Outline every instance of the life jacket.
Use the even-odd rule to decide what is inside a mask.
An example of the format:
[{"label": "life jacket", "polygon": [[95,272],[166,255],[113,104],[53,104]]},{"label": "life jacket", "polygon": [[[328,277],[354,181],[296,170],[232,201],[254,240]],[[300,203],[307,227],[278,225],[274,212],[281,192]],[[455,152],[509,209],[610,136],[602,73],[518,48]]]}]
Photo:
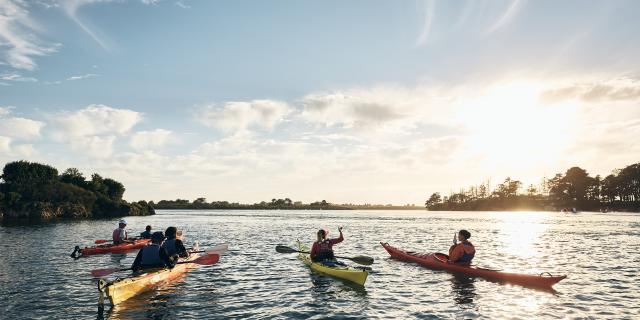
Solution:
[{"label": "life jacket", "polygon": [[461,264],[470,264],[475,255],[475,250],[474,245],[467,241],[461,243],[463,246],[463,255],[454,263]]},{"label": "life jacket", "polygon": [[170,257],[176,254],[177,254],[176,241],[176,240],[174,237],[173,239],[169,239],[165,240],[163,244],[162,243],[162,248],[165,248],[166,251],[168,256]]},{"label": "life jacket", "polygon": [[160,245],[152,243],[146,246],[141,249],[142,253],[140,262],[140,266],[142,269],[149,268],[164,267],[165,265],[160,256],[160,249],[161,249]]},{"label": "life jacket", "polygon": [[335,259],[334,253],[332,249],[331,243],[329,240],[325,240],[319,243],[319,247],[315,260],[319,261],[326,260],[330,260]]},{"label": "life jacket", "polygon": [[122,242],[123,240],[127,238],[127,234],[125,229],[118,228],[114,230],[112,234],[112,238],[113,242],[117,244]]}]

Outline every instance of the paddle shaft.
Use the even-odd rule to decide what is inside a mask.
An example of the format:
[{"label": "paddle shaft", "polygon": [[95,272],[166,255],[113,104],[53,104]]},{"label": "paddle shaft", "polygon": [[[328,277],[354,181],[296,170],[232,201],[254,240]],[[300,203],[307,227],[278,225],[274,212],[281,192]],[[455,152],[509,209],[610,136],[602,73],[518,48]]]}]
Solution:
[{"label": "paddle shaft", "polygon": [[[358,259],[350,257],[335,256],[335,258],[345,259],[354,261]],[[294,250],[299,253],[309,254],[311,253],[306,251],[302,251]]]}]

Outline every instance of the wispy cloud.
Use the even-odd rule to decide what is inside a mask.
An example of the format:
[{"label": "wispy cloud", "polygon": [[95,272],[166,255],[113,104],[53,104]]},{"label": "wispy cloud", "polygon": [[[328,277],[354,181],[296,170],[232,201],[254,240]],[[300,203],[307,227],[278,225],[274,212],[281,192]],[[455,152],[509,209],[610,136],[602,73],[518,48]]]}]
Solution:
[{"label": "wispy cloud", "polygon": [[502,12],[491,26],[486,30],[486,34],[490,34],[497,31],[507,25],[516,16],[519,11],[525,4],[526,0],[513,0]]},{"label": "wispy cloud", "polygon": [[35,78],[22,76],[21,74],[15,73],[8,73],[0,75],[0,80],[6,81],[19,82],[35,82],[39,81]]},{"label": "wispy cloud", "polygon": [[86,79],[90,78],[94,78],[99,76],[99,74],[87,73],[89,74],[71,76],[66,79],[68,81],[73,81]]},{"label": "wispy cloud", "polygon": [[180,1],[177,1],[176,3],[175,1],[175,5],[183,9],[188,9],[192,7],[188,5],[187,5]]},{"label": "wispy cloud", "polygon": [[8,0],[0,1],[0,52],[6,61],[7,64],[16,69],[33,70],[37,67],[34,57],[47,55],[56,52],[60,45],[58,44],[47,44],[35,35],[40,31],[40,27],[29,15],[28,2],[24,1]]},{"label": "wispy cloud", "polygon": [[108,51],[110,50],[109,47],[103,39],[102,39],[90,28],[79,18],[78,13],[80,9],[84,6],[93,4],[100,3],[112,2],[114,0],[69,0],[61,3],[63,9],[69,18],[73,21],[87,34],[98,44],[104,49]]},{"label": "wispy cloud", "polygon": [[421,4],[421,8],[418,9],[423,12],[422,23],[422,27],[419,35],[416,40],[416,46],[421,46],[427,43],[427,41],[431,32],[435,7],[435,0],[425,0],[419,4]]}]

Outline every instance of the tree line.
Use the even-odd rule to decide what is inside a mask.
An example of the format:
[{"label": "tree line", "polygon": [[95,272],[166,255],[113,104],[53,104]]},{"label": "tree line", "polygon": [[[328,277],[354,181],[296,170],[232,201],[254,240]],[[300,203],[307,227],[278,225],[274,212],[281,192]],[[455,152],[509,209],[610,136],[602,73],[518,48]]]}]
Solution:
[{"label": "tree line", "polygon": [[579,167],[572,167],[564,173],[559,173],[550,179],[545,179],[540,187],[530,185],[524,188],[522,182],[508,177],[491,191],[488,183],[463,189],[456,193],[444,196],[437,192],[432,194],[425,203],[425,207],[429,210],[466,210],[470,211],[499,210],[559,210],[565,208],[575,208],[579,210],[622,211],[640,211],[640,162],[615,171],[603,178],[599,174],[592,178],[587,171]]},{"label": "tree line", "polygon": [[262,201],[258,203],[248,204],[242,204],[237,202],[219,201],[215,201],[207,202],[206,198],[201,197],[191,201],[183,199],[169,200],[161,200],[156,203],[150,202],[153,207],[157,209],[242,209],[265,210],[271,209],[292,210],[348,210],[349,208],[340,205],[332,204],[324,200],[308,203],[303,203],[300,201],[294,201],[289,198],[279,199],[274,198],[270,201]]},{"label": "tree line", "polygon": [[106,217],[130,215],[145,215],[154,213],[154,209],[144,201],[128,203],[122,199],[125,189],[123,184],[111,178],[105,178],[96,173],[92,174],[90,179],[86,179],[82,173],[76,168],[69,168],[60,174],[57,169],[51,166],[33,162],[17,161],[5,164],[0,179],[0,218],[35,218],[46,219],[62,217],[74,218],[85,217]]}]

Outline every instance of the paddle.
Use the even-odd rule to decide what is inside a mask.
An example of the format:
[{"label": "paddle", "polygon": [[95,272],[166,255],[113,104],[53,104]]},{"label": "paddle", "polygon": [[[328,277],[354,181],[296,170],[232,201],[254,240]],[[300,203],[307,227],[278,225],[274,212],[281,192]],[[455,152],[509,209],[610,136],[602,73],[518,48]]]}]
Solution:
[{"label": "paddle", "polygon": [[[213,253],[211,254],[207,254],[199,257],[193,260],[177,262],[176,264],[181,264],[192,263],[202,265],[211,265],[216,263],[219,261],[220,255],[217,253]],[[117,272],[132,270],[130,266],[129,268],[114,268],[98,269],[90,271],[93,277],[103,277],[111,274]]]},{"label": "paddle", "polygon": [[[345,259],[353,261],[359,264],[365,265],[369,265],[373,264],[374,260],[372,257],[365,256],[345,257],[336,256],[336,258]],[[279,253],[302,253],[309,254],[310,252],[296,250],[292,248],[285,246],[281,245],[277,245],[275,250]]]}]

